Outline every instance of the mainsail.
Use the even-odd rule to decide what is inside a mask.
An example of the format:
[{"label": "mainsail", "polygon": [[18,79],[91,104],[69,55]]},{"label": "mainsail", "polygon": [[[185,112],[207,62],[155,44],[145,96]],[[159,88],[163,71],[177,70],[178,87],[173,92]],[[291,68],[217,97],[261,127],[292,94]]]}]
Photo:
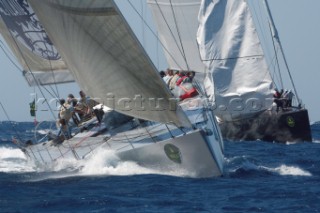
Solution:
[{"label": "mainsail", "polygon": [[197,72],[205,72],[205,67],[202,61],[201,61],[196,38],[198,26],[198,16],[201,0],[147,0],[148,3],[152,10],[154,19],[156,22],[160,40],[162,44],[167,61],[171,69],[182,70],[193,70]]},{"label": "mainsail", "polygon": [[201,56],[210,72],[206,80],[207,91],[211,98],[215,104],[215,113],[221,120],[231,120],[249,117],[266,109],[272,105],[272,92],[273,84],[251,14],[246,0],[202,0],[199,16],[199,20],[200,24],[197,39],[199,44]]},{"label": "mainsail", "polygon": [[162,122],[173,122],[178,125],[188,124],[187,117],[177,108],[176,103],[154,66],[118,8],[114,0],[93,0],[89,1],[77,0],[29,0],[29,1],[44,27],[78,82],[80,86],[92,97],[97,98],[99,102],[124,114],[143,119]]},{"label": "mainsail", "polygon": [[38,84],[43,85],[59,83],[74,82],[73,78],[71,74],[67,69],[66,65],[61,59],[61,57],[50,40],[43,28],[39,22],[37,17],[32,9],[26,1],[27,0],[0,0],[0,30],[1,34],[23,68],[23,74],[30,86]]}]

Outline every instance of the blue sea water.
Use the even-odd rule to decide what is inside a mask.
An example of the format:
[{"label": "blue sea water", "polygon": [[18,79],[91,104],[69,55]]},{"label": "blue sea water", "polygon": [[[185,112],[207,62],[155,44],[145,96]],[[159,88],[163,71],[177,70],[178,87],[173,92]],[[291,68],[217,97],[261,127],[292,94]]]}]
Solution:
[{"label": "blue sea water", "polygon": [[282,144],[259,141],[251,142],[225,142],[226,171],[224,177],[199,179],[182,176],[178,173],[167,174],[157,173],[134,164],[126,163],[110,164],[106,157],[102,155],[97,159],[93,159],[83,162],[80,167],[77,162],[62,162],[50,168],[40,168],[27,161],[23,153],[10,143],[11,137],[18,135],[24,139],[28,139],[34,135],[32,128],[34,123],[13,123],[14,129],[10,122],[1,122],[0,130],[0,212],[122,212],[282,212],[320,212],[320,123],[312,124],[313,143]]}]

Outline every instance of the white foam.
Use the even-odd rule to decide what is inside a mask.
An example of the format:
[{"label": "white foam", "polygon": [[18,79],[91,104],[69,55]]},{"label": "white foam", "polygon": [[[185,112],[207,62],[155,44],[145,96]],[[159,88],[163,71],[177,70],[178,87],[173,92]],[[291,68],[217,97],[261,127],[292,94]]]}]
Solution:
[{"label": "white foam", "polygon": [[246,156],[235,156],[235,157],[228,159],[226,159],[226,162],[230,165],[233,163],[235,163],[236,168],[229,168],[229,172],[235,172],[240,168],[244,169],[248,171],[266,171],[280,175],[285,176],[312,176],[312,174],[311,173],[300,168],[295,166],[280,165],[280,166],[274,168],[261,165],[258,165],[248,160]]},{"label": "white foam", "polygon": [[121,162],[119,158],[116,155],[114,151],[108,150],[98,149],[100,150],[96,150],[96,152],[83,162],[82,168],[80,172],[80,174],[85,175],[126,175],[145,174],[152,173],[150,170],[140,167],[136,163],[132,162]]},{"label": "white foam", "polygon": [[114,151],[103,149],[102,148],[97,150],[89,157],[85,160],[81,162],[82,164],[81,169],[79,173],[81,175],[103,175],[126,176],[131,175],[154,174],[166,175],[177,176],[181,176],[192,175],[182,171],[176,170],[174,171],[170,170],[166,170],[166,171],[147,168],[141,166],[134,162],[128,161],[122,161],[119,159]]},{"label": "white foam", "polygon": [[20,149],[14,148],[0,147],[0,172],[11,173],[20,173],[31,172],[35,171],[35,169],[34,164],[33,164],[27,160],[26,156],[24,154]]},{"label": "white foam", "polygon": [[289,145],[293,145],[301,143],[302,142],[292,142],[288,141],[284,144]]},{"label": "white foam", "polygon": [[280,166],[275,168],[261,167],[269,171],[277,173],[280,175],[287,176],[311,176],[313,175],[309,172],[302,169],[298,167],[292,166],[282,165]]},{"label": "white foam", "polygon": [[152,174],[185,177],[185,176],[192,177],[196,175],[180,169],[172,169],[162,170],[152,169],[141,166],[134,162],[120,160],[114,151],[101,148],[94,151],[91,155],[84,159],[80,160],[76,160],[73,158],[68,159],[66,158],[60,159],[51,165],[46,165],[46,167],[39,169],[38,167],[38,172],[45,172],[42,176],[38,176],[34,181],[38,181],[48,179],[53,179],[70,177],[83,176],[124,176],[141,175]]},{"label": "white foam", "polygon": [[8,158],[17,158],[26,159],[26,157],[22,151],[20,149],[14,148],[0,147],[0,160],[2,160]]},{"label": "white foam", "polygon": [[313,139],[312,143],[320,143],[320,140]]}]

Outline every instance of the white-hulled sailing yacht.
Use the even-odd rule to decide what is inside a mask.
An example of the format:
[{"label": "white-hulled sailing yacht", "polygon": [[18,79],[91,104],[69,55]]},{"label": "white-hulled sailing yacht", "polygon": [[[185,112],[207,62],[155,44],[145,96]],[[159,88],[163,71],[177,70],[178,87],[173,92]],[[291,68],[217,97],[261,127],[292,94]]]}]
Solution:
[{"label": "white-hulled sailing yacht", "polygon": [[[120,159],[124,161],[132,161],[146,167],[163,170],[182,170],[190,173],[195,177],[222,176],[224,163],[222,138],[214,116],[204,98],[199,97],[178,103],[160,77],[156,69],[130,27],[119,8],[114,0],[73,1],[49,0],[16,1],[1,1],[1,16],[4,23],[1,31],[7,33],[6,41],[12,45],[26,71],[30,73],[35,83],[42,85],[43,81],[34,76],[33,70],[47,71],[29,66],[29,58],[25,57],[25,52],[47,62],[50,66],[49,72],[54,83],[58,82],[55,76],[61,73],[60,68],[56,71],[50,64],[61,59],[51,58],[37,52],[55,47],[63,60],[67,75],[71,73],[75,80],[84,91],[92,97],[99,97],[99,102],[119,113],[136,118],[112,128],[103,123],[92,122],[85,128],[89,129],[79,133],[70,139],[58,144],[49,141],[20,147],[30,158],[42,164],[51,163],[63,158],[70,158],[82,159],[94,154],[97,147],[114,150]],[[39,34],[47,33],[46,42],[39,48],[33,48],[37,41],[43,39],[32,30],[36,27],[43,26],[46,30],[41,29]],[[115,114],[107,112],[104,119]],[[137,119],[144,120],[140,125]]]}]

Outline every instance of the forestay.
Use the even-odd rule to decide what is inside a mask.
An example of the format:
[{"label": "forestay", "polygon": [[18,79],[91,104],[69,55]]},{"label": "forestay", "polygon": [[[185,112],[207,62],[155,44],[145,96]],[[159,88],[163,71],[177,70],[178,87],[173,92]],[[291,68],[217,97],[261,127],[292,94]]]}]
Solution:
[{"label": "forestay", "polygon": [[200,8],[199,19],[200,24],[197,38],[199,45],[201,56],[210,72],[206,80],[206,85],[207,91],[211,98],[215,103],[215,113],[221,120],[232,120],[250,116],[260,112],[270,107],[272,103],[272,90],[273,84],[253,21],[249,8],[245,0],[203,0]]},{"label": "forestay", "polygon": [[198,16],[201,0],[148,0],[147,2],[152,10],[154,19],[156,22],[160,40],[162,44],[167,61],[171,69],[182,70],[193,70],[197,72],[205,72],[205,67],[201,60],[196,39],[198,25]]},{"label": "forestay", "polygon": [[172,97],[168,89],[162,80],[151,61],[140,44],[113,0],[93,0],[89,1],[77,0],[31,0],[29,1],[59,52],[67,63],[69,68],[82,88],[92,97],[98,98],[98,101],[115,110],[124,114],[143,119],[162,122],[173,122],[179,125],[188,124],[186,117],[181,111],[176,109],[176,101],[171,99]]},{"label": "forestay", "polygon": [[72,76],[65,64],[61,59],[61,57],[47,35],[43,28],[39,22],[37,17],[32,9],[25,0],[0,0],[0,12],[1,16],[0,21],[0,30],[1,34],[23,68],[23,74],[30,86],[38,84],[44,85],[49,84],[70,82],[74,81]]}]

